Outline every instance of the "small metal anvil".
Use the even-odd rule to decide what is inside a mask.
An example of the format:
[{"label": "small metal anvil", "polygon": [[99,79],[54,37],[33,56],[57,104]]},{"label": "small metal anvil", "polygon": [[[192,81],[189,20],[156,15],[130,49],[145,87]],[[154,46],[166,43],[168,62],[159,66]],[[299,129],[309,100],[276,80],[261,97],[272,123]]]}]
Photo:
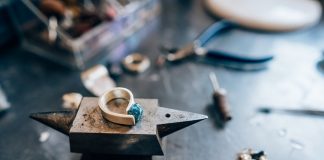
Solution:
[{"label": "small metal anvil", "polygon": [[108,121],[102,117],[101,112],[98,106],[98,97],[84,97],[82,100],[78,110],[72,111],[49,112],[41,113],[34,113],[29,116],[34,119],[59,131],[69,136],[71,152],[98,154],[121,155],[121,156],[134,155],[142,156],[163,155],[163,150],[161,146],[162,138],[174,132],[207,118],[207,116],[199,114],[187,112],[160,107],[158,107],[158,99],[135,99],[135,102],[140,104],[143,108],[144,112],[142,120],[134,126],[128,126],[116,124]]}]

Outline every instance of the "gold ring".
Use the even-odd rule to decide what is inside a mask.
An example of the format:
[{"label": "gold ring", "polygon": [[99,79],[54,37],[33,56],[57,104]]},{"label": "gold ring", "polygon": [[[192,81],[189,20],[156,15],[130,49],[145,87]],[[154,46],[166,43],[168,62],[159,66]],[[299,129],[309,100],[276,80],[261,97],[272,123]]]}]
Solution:
[{"label": "gold ring", "polygon": [[148,58],[147,57],[142,55],[138,53],[133,53],[135,54],[131,54],[127,56],[126,56],[122,63],[126,70],[127,69],[129,71],[139,73],[143,72],[148,69],[149,65],[150,67],[150,62]]},{"label": "gold ring", "polygon": [[103,95],[99,97],[99,99],[98,103],[102,113],[103,117],[107,120],[118,124],[131,125],[135,125],[135,119],[133,115],[125,114],[117,113],[110,110],[107,103],[115,99],[123,99],[129,102],[125,110],[125,113],[131,108],[134,103],[134,100],[133,95],[131,91],[125,88],[119,87],[117,87],[113,89],[104,93]]}]

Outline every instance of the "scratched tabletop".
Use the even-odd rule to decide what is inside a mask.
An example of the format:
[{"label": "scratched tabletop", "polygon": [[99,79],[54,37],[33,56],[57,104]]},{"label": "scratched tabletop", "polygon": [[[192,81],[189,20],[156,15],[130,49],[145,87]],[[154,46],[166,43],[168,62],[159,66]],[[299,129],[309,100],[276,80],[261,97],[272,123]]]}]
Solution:
[{"label": "scratched tabletop", "polygon": [[[168,136],[165,158],[169,160],[192,160],[205,159],[232,160],[236,158],[237,153],[246,148],[251,148],[257,151],[264,150],[271,160],[289,159],[298,160],[323,160],[324,136],[324,117],[318,117],[277,113],[264,114],[257,112],[258,108],[266,106],[274,108],[299,109],[307,109],[312,108],[324,110],[324,57],[321,52],[324,47],[324,28],[322,22],[316,26],[304,30],[287,33],[266,33],[234,29],[222,36],[217,37],[209,46],[230,51],[251,52],[255,50],[274,53],[275,57],[268,65],[267,69],[251,71],[230,68],[220,63],[208,63],[194,59],[184,61],[175,65],[169,65],[159,69],[152,67],[144,73],[137,75],[125,73],[119,76],[116,80],[118,86],[129,88],[137,98],[158,98],[161,106],[209,115],[208,119]],[[11,104],[11,110],[0,117],[0,159],[29,160],[27,159],[40,160],[46,159],[75,160],[82,159],[82,154],[69,152],[69,141],[68,137],[29,118],[29,113],[36,112],[62,110],[61,103],[61,98],[64,93],[71,92],[78,92],[85,96],[94,96],[84,88],[80,79],[80,71],[70,70],[51,62],[38,57],[18,47],[1,52],[0,59],[0,83]],[[162,2],[161,13],[155,26],[140,40],[139,45],[132,50],[149,56],[153,62],[161,52],[160,45],[166,45],[180,47],[190,42],[205,28],[219,19],[211,16],[205,12],[200,1],[177,1],[167,0]],[[226,89],[233,119],[225,125],[219,123],[217,115],[212,103],[212,87],[208,78],[210,72],[216,73],[221,86]]]}]

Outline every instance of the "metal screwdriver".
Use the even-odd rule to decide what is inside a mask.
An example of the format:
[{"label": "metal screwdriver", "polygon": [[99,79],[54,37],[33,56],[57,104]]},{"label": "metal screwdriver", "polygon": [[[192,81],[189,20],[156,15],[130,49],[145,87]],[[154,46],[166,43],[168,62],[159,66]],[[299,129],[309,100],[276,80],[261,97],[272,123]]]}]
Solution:
[{"label": "metal screwdriver", "polygon": [[226,90],[220,87],[216,76],[214,73],[210,73],[209,76],[211,82],[214,90],[213,97],[214,104],[218,109],[224,121],[228,121],[232,119],[231,115],[230,114],[230,108],[226,98]]}]

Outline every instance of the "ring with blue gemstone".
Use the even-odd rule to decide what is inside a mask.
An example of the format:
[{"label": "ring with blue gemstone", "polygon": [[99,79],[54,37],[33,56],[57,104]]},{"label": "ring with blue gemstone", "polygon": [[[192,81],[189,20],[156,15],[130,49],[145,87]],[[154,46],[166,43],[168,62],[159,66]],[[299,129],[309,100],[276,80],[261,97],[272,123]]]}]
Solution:
[{"label": "ring with blue gemstone", "polygon": [[[144,112],[140,104],[134,102],[134,100],[133,95],[131,91],[125,88],[120,87],[116,87],[111,90],[106,92],[101,96],[100,95],[98,103],[103,117],[107,120],[118,124],[129,125],[134,125],[139,122],[142,118]],[[127,107],[125,108],[124,113],[117,113],[112,111],[108,105],[110,101],[114,100],[115,99],[123,99],[127,101],[128,101]]]}]

